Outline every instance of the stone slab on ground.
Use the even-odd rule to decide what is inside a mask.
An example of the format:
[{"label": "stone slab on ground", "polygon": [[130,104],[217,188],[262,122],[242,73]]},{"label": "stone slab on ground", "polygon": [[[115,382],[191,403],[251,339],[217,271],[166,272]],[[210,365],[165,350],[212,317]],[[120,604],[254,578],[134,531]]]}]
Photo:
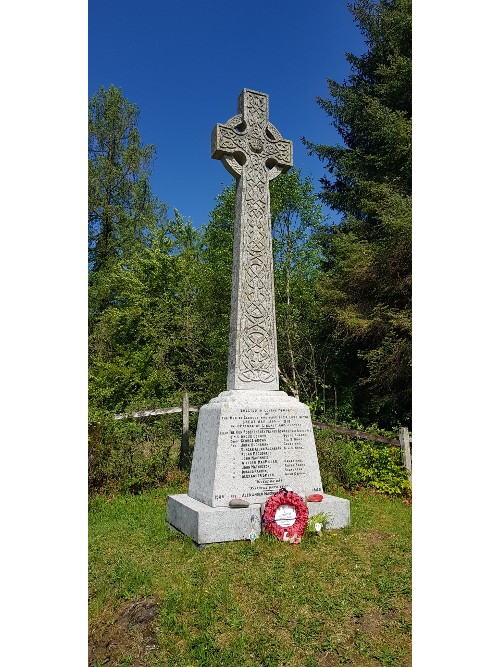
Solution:
[{"label": "stone slab on ground", "polygon": [[326,494],[321,502],[307,502],[309,517],[315,516],[320,513],[325,513],[329,515],[328,519],[325,526],[327,530],[342,528],[348,526],[350,522],[350,501],[346,499]]},{"label": "stone slab on ground", "polygon": [[[167,504],[167,520],[170,525],[189,537],[197,544],[243,540],[249,539],[249,533],[253,530],[260,536],[260,504],[253,504],[246,508],[211,507],[185,494],[168,495]],[[256,517],[252,523],[252,516]]]},{"label": "stone slab on ground", "polygon": [[[229,541],[248,540],[251,531],[255,532],[258,537],[261,533],[261,521],[260,504],[253,504],[246,508],[211,507],[185,494],[169,495],[167,501],[167,521],[172,527],[191,538],[198,545]],[[322,512],[330,514],[326,525],[326,529],[335,529],[347,526],[350,520],[350,504],[348,500],[330,495],[325,495],[323,501],[314,503],[307,502],[310,517]]]}]

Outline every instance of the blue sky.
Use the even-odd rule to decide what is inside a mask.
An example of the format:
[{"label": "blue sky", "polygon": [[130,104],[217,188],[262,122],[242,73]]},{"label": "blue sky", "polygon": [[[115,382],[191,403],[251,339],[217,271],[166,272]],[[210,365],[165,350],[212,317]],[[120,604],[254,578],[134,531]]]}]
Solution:
[{"label": "blue sky", "polygon": [[301,136],[319,143],[336,144],[338,137],[327,116],[315,102],[316,96],[328,96],[327,77],[342,81],[349,73],[344,52],[363,53],[366,47],[344,1],[316,0],[309,4],[297,1],[256,0],[239,4],[225,0],[201,1],[169,0],[138,3],[130,0],[89,0],[89,97],[101,86],[115,85],[121,88],[126,98],[140,107],[139,128],[143,142],[156,145],[157,155],[151,178],[154,192],[160,199],[190,218],[195,226],[206,224],[216,196],[232,178],[220,162],[210,158],[210,133],[216,123],[224,123],[236,113],[237,97],[244,87],[268,93],[270,97],[270,119],[285,138],[294,141],[294,166],[301,168],[303,175],[311,174],[317,191],[324,169],[317,157],[307,155]]}]

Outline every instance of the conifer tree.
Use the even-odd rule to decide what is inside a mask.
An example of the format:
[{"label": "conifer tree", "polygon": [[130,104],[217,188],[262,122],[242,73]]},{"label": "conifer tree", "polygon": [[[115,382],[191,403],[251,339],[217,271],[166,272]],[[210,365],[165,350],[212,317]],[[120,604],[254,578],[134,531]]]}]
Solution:
[{"label": "conifer tree", "polygon": [[89,105],[88,125],[89,139],[88,174],[89,276],[90,323],[91,327],[99,313],[111,303],[115,297],[109,277],[117,263],[125,264],[135,251],[147,242],[147,237],[164,213],[160,204],[152,195],[149,176],[155,150],[152,145],[143,146],[137,126],[139,108],[125,99],[120,89],[111,85],[107,91],[103,86],[91,99]]},{"label": "conifer tree", "polygon": [[310,153],[322,159],[328,173],[321,179],[322,189],[320,197],[325,204],[342,213],[342,221],[323,234],[322,240],[326,257],[325,278],[321,283],[321,301],[326,335],[333,335],[335,356],[331,382],[340,386],[346,414],[390,426],[410,419],[411,351],[411,0],[356,0],[350,9],[365,39],[368,51],[360,56],[346,54],[352,72],[345,82],[328,81],[330,97],[317,99],[344,141],[339,145],[320,145],[304,139]]}]

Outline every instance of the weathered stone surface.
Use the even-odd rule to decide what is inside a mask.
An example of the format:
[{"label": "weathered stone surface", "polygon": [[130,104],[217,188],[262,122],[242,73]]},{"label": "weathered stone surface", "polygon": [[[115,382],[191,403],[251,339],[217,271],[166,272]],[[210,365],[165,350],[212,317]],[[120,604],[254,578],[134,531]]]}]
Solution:
[{"label": "weathered stone surface", "polygon": [[309,408],[284,392],[229,391],[222,393],[200,409],[189,487],[188,495],[212,507],[227,506],[231,498],[240,497],[252,503],[261,503],[283,486],[289,486],[296,490],[302,489],[306,492],[323,493]]},{"label": "weathered stone surface", "polygon": [[278,131],[269,121],[269,95],[244,88],[238,99],[238,114],[223,125],[217,124],[212,133],[212,157],[221,160],[237,181],[230,334],[227,389],[279,390],[276,333],[272,243],[269,192],[269,181],[292,166],[292,142],[283,139]]},{"label": "weathered stone surface", "polygon": [[350,522],[350,504],[349,500],[325,494],[321,502],[307,502],[308,509],[310,518],[320,513],[324,513],[329,515],[325,525],[328,530],[346,527]]},{"label": "weathered stone surface", "polygon": [[258,537],[261,533],[260,510],[259,505],[251,505],[246,508],[241,508],[236,511],[227,506],[214,508],[196,500],[185,494],[168,495],[167,502],[167,520],[170,525],[192,539],[198,544],[203,544],[250,539],[250,533],[254,531]]}]

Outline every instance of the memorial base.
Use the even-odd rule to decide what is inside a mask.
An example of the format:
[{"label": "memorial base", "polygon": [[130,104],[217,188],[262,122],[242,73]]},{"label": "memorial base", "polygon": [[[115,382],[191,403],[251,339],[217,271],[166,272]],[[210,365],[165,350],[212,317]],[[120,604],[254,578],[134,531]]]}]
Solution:
[{"label": "memorial base", "polygon": [[309,407],[282,391],[231,390],[223,392],[200,409],[188,491],[189,496],[213,508],[227,507],[232,498],[241,498],[252,504],[260,504],[281,487],[288,487],[304,495],[323,492]]},{"label": "memorial base", "polygon": [[[172,527],[190,538],[198,545],[204,545],[220,542],[249,540],[252,530],[258,537],[261,533],[261,504],[253,504],[246,508],[211,507],[185,494],[168,495],[167,502],[167,523]],[[324,513],[329,515],[326,525],[327,530],[342,528],[348,525],[350,520],[350,504],[348,500],[325,494],[322,502],[307,502],[310,517],[320,513]]]}]

